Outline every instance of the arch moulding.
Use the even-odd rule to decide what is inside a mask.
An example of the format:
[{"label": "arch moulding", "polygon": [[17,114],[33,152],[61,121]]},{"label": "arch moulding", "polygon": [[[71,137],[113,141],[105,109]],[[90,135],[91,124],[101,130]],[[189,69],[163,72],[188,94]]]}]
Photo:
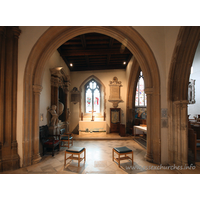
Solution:
[{"label": "arch moulding", "polygon": [[57,49],[60,46],[65,42],[76,36],[87,33],[94,32],[107,35],[119,41],[127,47],[132,53],[139,64],[144,74],[146,88],[152,89],[152,93],[149,96],[148,103],[149,111],[148,115],[150,120],[147,122],[149,139],[148,139],[149,158],[146,159],[159,164],[161,159],[160,157],[161,153],[160,142],[160,78],[157,63],[153,54],[147,43],[145,41],[138,33],[138,32],[131,27],[108,27],[92,26],[76,27],[50,27],[38,40],[31,51],[26,65],[24,77],[24,102],[23,115],[24,119],[23,138],[23,166],[27,166],[37,162],[41,159],[39,153],[39,116],[37,116],[39,112],[39,101],[40,93],[34,93],[33,87],[41,87],[46,62]]}]

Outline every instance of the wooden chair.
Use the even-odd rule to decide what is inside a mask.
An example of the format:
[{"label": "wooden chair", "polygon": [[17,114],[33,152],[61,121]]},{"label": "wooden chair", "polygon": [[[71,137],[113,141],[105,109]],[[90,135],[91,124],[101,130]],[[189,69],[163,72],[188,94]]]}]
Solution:
[{"label": "wooden chair", "polygon": [[39,127],[40,135],[40,140],[42,144],[43,148],[43,156],[45,153],[45,149],[50,149],[52,152],[52,156],[54,156],[54,152],[57,147],[58,151],[60,150],[60,142],[59,137],[60,137],[59,133],[58,135],[49,135],[48,127],[46,124],[45,126],[41,126]]},{"label": "wooden chair", "polygon": [[197,150],[200,150],[200,140],[197,139],[197,135],[194,131],[194,130],[189,128],[188,131],[188,148],[191,149],[191,150],[194,155],[194,159],[196,162],[196,158]]},{"label": "wooden chair", "polygon": [[68,147],[69,149],[70,145],[73,146],[73,134],[71,133],[66,133],[66,132],[65,128],[64,128],[60,130],[60,147]]}]

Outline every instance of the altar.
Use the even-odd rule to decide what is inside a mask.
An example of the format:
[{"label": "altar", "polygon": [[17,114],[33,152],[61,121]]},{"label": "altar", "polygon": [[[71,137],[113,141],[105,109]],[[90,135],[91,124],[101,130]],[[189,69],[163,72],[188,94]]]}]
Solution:
[{"label": "altar", "polygon": [[144,135],[145,134],[146,136],[147,132],[147,127],[145,126],[134,126],[134,136],[139,135]]},{"label": "altar", "polygon": [[107,130],[106,121],[79,121],[79,134],[80,134],[84,132],[105,132],[106,134]]}]

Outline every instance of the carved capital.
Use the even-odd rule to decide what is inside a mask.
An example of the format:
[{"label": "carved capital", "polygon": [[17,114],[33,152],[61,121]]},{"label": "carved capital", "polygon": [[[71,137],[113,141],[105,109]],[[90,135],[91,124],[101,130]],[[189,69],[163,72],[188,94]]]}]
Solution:
[{"label": "carved capital", "polygon": [[34,94],[40,94],[43,88],[41,85],[33,85],[33,90]]},{"label": "carved capital", "polygon": [[173,104],[177,106],[184,107],[188,105],[189,101],[187,100],[181,100],[177,101],[174,101]]},{"label": "carved capital", "polygon": [[12,29],[13,31],[14,37],[18,39],[21,32],[21,30],[17,27],[13,27]]},{"label": "carved capital", "polygon": [[146,95],[152,95],[153,93],[153,88],[145,88],[145,91]]}]

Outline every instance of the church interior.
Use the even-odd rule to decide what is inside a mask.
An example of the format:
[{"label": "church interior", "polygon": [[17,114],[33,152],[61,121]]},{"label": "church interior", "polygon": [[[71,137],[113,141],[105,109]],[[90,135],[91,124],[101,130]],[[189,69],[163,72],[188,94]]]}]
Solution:
[{"label": "church interior", "polygon": [[[193,174],[200,174],[200,94],[199,90],[200,80],[200,28],[196,26],[159,26],[155,27],[147,26],[77,26],[0,26],[0,90],[1,94],[0,123],[0,174],[7,174]],[[84,158],[79,158],[82,154],[75,152],[76,158],[69,160],[64,165],[66,153],[74,152],[76,147],[82,147],[85,151]],[[120,153],[116,150],[122,147],[126,147],[125,157],[120,160]],[[133,153],[133,158],[126,156],[129,152]],[[114,159],[113,154],[118,157]],[[169,168],[173,166],[173,171]]]}]

